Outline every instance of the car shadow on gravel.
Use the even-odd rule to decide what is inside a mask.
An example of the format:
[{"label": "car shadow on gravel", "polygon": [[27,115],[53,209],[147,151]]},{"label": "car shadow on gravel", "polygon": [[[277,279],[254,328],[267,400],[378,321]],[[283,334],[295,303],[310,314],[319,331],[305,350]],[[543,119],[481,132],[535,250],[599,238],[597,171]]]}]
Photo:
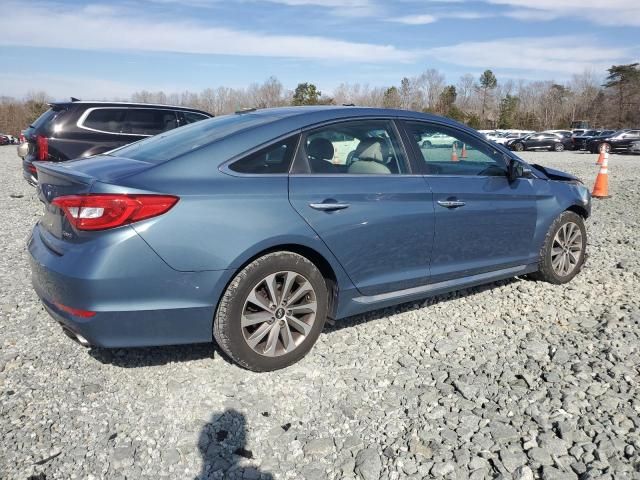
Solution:
[{"label": "car shadow on gravel", "polygon": [[338,320],[327,325],[322,333],[329,334],[337,332],[345,328],[349,328],[359,324],[380,319],[394,315],[424,308],[444,302],[473,296],[488,290],[492,290],[502,286],[510,285],[522,281],[529,281],[519,277],[516,277],[487,284],[455,291],[420,300],[416,300],[388,307],[363,314],[353,316]]},{"label": "car shadow on gravel", "polygon": [[221,413],[213,414],[210,421],[202,427],[198,441],[198,449],[202,458],[202,470],[194,480],[203,480],[211,478],[237,478],[269,480],[273,480],[273,476],[269,473],[261,471],[255,464],[254,453],[246,448],[246,419],[243,414],[233,409],[229,409]]},{"label": "car shadow on gravel", "polygon": [[211,359],[220,354],[215,344],[209,343],[197,344],[154,347],[122,348],[117,349],[95,348],[91,348],[88,354],[101,363],[126,368],[146,367],[153,366],[159,366],[171,363],[175,363],[188,362],[207,359]]}]

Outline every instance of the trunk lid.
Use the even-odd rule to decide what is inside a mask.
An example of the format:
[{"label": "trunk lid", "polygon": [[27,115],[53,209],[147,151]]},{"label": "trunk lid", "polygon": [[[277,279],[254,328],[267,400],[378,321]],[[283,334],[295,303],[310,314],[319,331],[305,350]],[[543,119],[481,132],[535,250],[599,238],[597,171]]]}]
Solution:
[{"label": "trunk lid", "polygon": [[[54,199],[61,196],[86,194],[90,193],[95,182],[110,183],[120,178],[134,174],[153,166],[148,163],[121,157],[99,156],[86,159],[81,159],[62,163],[44,162],[34,162],[38,175],[38,196],[44,205],[44,214],[40,221],[41,228],[57,240],[72,241],[78,241],[81,235],[76,232],[66,218],[63,211],[52,203]],[[48,244],[52,249],[59,251],[61,247]]]}]

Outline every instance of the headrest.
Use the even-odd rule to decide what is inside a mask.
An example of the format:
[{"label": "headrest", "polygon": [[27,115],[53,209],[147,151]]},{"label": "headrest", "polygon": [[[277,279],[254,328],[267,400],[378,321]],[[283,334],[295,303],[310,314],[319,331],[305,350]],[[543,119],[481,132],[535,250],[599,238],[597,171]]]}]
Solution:
[{"label": "headrest", "polygon": [[386,140],[381,138],[368,138],[361,140],[356,149],[354,155],[354,159],[363,160],[376,161],[384,163],[387,161],[389,155],[388,153],[389,149]]},{"label": "headrest", "polygon": [[322,138],[314,138],[309,144],[307,148],[307,152],[309,156],[315,158],[315,159],[332,160],[334,155],[334,148],[332,143],[328,139]]}]

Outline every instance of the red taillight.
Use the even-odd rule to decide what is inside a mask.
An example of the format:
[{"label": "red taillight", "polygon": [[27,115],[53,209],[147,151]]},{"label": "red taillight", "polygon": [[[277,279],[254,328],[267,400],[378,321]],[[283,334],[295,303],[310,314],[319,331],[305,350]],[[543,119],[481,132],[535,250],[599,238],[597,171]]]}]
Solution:
[{"label": "red taillight", "polygon": [[166,195],[138,195],[116,194],[89,194],[85,195],[62,196],[54,199],[52,204],[62,209],[70,223],[79,230],[103,230],[117,227],[157,216],[165,213],[173,207],[180,198]]},{"label": "red taillight", "polygon": [[83,310],[70,307],[57,302],[53,303],[60,309],[75,316],[83,318],[90,318],[96,315],[96,312]]},{"label": "red taillight", "polygon": [[32,165],[28,165],[28,168],[29,172],[35,175],[37,172],[36,168],[35,166],[31,164]]},{"label": "red taillight", "polygon": [[36,138],[37,148],[37,159],[40,161],[44,161],[48,159],[48,141],[47,137],[42,136],[38,135]]}]

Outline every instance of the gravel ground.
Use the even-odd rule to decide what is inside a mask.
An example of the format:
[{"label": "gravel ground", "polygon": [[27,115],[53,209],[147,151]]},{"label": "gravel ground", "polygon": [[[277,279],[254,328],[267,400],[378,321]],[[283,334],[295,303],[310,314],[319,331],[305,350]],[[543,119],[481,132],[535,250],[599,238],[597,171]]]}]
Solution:
[{"label": "gravel ground", "polygon": [[[640,208],[640,157],[610,156],[611,200],[595,201],[593,215],[588,224],[590,257],[583,272],[566,287],[515,279],[351,318],[327,328],[312,352],[299,364],[275,373],[255,374],[231,365],[209,345],[108,351],[84,349],[64,336],[55,322],[44,312],[30,286],[25,239],[41,211],[33,189],[22,180],[15,147],[0,147],[1,186],[0,191],[0,439],[0,479],[116,479],[221,478],[336,479],[465,478],[542,479],[640,478],[640,351],[639,238]],[[594,154],[566,153],[524,153],[526,159],[572,172],[592,186],[596,173]]]}]

